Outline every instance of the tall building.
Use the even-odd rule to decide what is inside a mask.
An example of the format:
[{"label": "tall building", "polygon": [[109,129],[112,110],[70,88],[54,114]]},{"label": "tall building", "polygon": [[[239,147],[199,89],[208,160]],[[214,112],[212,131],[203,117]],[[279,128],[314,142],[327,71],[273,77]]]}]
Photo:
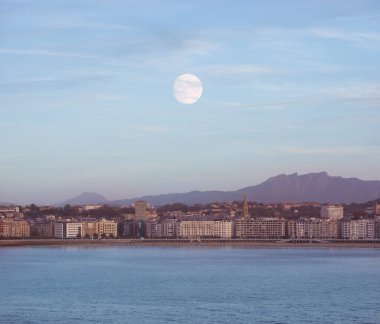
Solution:
[{"label": "tall building", "polygon": [[135,213],[135,219],[138,220],[146,220],[147,218],[147,208],[148,206],[146,201],[145,201],[139,200],[141,201],[137,201],[134,203]]},{"label": "tall building", "polygon": [[249,212],[249,208],[246,196],[245,194],[244,197],[242,212],[242,218],[244,219],[248,219],[250,217]]},{"label": "tall building", "polygon": [[342,220],[344,215],[344,213],[343,206],[333,205],[325,205],[321,207],[321,218],[326,219],[328,219],[334,221]]}]

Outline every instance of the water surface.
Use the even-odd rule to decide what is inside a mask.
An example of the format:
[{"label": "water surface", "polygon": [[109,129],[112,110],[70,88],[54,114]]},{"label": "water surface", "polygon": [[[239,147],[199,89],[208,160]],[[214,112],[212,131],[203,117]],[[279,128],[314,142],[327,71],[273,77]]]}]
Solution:
[{"label": "water surface", "polygon": [[380,323],[380,249],[330,249],[212,248],[160,247],[110,247],[40,247],[0,248],[0,323],[198,323]]}]

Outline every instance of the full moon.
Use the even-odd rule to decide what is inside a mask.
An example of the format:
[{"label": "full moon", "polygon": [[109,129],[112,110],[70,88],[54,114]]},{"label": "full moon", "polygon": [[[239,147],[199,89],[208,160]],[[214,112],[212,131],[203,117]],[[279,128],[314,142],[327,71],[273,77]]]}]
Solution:
[{"label": "full moon", "polygon": [[199,78],[194,75],[190,74],[183,74],[178,77],[175,81],[173,85],[173,94],[176,99],[181,103],[186,104],[192,104],[198,101],[202,95],[203,89],[202,84]]}]

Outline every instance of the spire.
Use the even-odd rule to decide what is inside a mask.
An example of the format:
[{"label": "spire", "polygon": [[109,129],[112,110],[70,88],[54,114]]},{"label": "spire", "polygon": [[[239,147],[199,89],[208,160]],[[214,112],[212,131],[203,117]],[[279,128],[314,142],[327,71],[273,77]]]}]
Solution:
[{"label": "spire", "polygon": [[245,194],[244,196],[244,200],[243,204],[242,217],[243,219],[247,219],[249,216],[249,211],[247,199]]}]

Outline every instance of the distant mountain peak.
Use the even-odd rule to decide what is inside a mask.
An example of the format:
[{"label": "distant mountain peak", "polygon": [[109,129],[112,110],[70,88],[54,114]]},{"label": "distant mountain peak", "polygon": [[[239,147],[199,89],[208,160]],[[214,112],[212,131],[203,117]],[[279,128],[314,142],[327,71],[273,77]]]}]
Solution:
[{"label": "distant mountain peak", "polygon": [[109,201],[103,196],[97,193],[91,192],[86,192],[88,191],[84,192],[78,196],[67,200],[56,205],[61,206],[63,206],[67,204],[74,205],[81,205],[102,204],[107,204]]},{"label": "distant mountain peak", "polygon": [[104,200],[108,200],[105,197],[97,193],[91,192],[86,192],[88,191],[84,192],[76,198],[89,198],[93,199],[94,198]]}]

